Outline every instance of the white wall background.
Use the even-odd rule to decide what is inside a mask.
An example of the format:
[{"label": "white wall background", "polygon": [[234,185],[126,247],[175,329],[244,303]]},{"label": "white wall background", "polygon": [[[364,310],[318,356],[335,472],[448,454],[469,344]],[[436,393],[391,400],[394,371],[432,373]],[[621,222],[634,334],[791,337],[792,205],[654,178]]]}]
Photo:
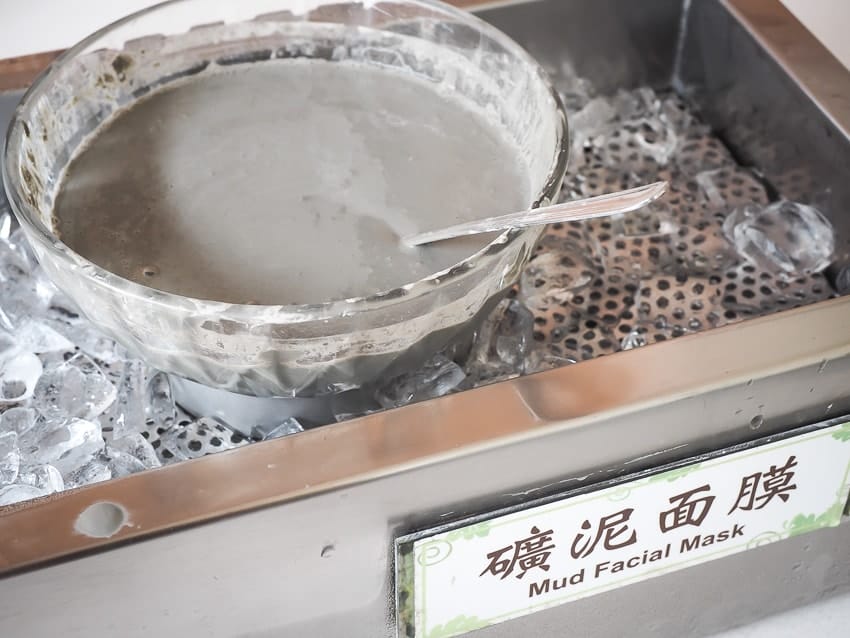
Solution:
[{"label": "white wall background", "polygon": [[[0,59],[49,50],[67,48],[93,31],[131,12],[156,3],[152,0],[0,0]],[[782,0],[798,17],[846,66],[850,69],[850,0]]]},{"label": "white wall background", "polygon": [[844,65],[850,68],[850,24],[850,0],[782,0],[787,7],[821,40]]}]

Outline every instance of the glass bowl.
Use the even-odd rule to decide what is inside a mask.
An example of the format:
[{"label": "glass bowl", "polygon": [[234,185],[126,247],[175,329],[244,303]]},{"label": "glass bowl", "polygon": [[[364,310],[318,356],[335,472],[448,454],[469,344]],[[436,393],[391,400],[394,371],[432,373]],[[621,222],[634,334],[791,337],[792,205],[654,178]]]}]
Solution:
[{"label": "glass bowl", "polygon": [[543,229],[508,230],[467,260],[427,278],[371,296],[311,305],[268,306],[231,304],[174,295],[134,283],[96,266],[64,245],[53,232],[52,202],[64,168],[84,138],[114,113],[160,85],[227,65],[258,64],[271,59],[302,56],[394,66],[427,78],[439,88],[484,108],[501,122],[528,168],[534,195],[531,206],[545,205],[557,196],[566,168],[568,137],[564,108],[540,67],[523,49],[499,31],[470,14],[438,2],[415,0],[358,3],[315,0],[250,0],[242,1],[174,0],[135,14],[99,31],[63,54],[37,79],[20,103],[7,135],[3,176],[12,207],[44,270],[94,324],[150,365],[205,386],[258,397],[319,397],[366,385],[381,377],[415,367],[475,325],[517,279]]}]

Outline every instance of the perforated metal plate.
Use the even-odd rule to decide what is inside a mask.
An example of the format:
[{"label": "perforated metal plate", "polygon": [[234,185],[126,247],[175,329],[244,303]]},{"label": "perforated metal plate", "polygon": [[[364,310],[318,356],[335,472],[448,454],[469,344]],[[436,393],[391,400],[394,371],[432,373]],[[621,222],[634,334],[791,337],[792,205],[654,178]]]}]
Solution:
[{"label": "perforated metal plate", "polygon": [[[788,279],[743,261],[724,236],[722,226],[727,214],[736,207],[752,203],[765,204],[777,197],[784,186],[794,186],[793,198],[805,176],[789,176],[788,184],[775,186],[764,183],[755,171],[739,165],[725,146],[674,95],[662,99],[667,118],[680,128],[675,145],[652,127],[627,122],[615,131],[589,140],[564,183],[562,199],[593,196],[662,179],[669,181],[669,190],[662,199],[643,211],[615,218],[547,227],[523,281],[521,295],[535,314],[535,341],[554,354],[583,360],[696,332],[753,317],[820,301],[834,295],[826,279],[818,273]],[[539,268],[545,263],[562,265],[575,283],[554,294],[542,294],[553,287],[552,268]]]}]

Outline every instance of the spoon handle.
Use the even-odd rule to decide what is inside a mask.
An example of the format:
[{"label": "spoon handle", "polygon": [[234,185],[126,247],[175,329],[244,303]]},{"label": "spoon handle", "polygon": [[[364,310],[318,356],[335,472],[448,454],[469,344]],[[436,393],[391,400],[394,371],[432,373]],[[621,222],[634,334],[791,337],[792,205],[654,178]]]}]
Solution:
[{"label": "spoon handle", "polygon": [[660,197],[667,189],[667,181],[660,181],[651,184],[599,196],[562,203],[459,224],[433,231],[403,237],[401,241],[410,246],[416,246],[461,236],[503,230],[509,228],[521,228],[530,226],[590,219],[625,213],[640,209]]}]

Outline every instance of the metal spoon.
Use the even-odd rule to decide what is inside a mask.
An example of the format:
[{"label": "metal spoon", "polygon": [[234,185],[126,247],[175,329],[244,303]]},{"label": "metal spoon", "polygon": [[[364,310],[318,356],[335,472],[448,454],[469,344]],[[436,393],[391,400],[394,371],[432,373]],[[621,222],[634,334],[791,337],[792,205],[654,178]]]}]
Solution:
[{"label": "metal spoon", "polygon": [[552,205],[455,225],[441,229],[403,237],[402,242],[411,246],[416,246],[467,235],[560,222],[584,220],[631,212],[641,208],[656,200],[667,190],[667,181],[660,181],[651,184],[599,196]]}]

